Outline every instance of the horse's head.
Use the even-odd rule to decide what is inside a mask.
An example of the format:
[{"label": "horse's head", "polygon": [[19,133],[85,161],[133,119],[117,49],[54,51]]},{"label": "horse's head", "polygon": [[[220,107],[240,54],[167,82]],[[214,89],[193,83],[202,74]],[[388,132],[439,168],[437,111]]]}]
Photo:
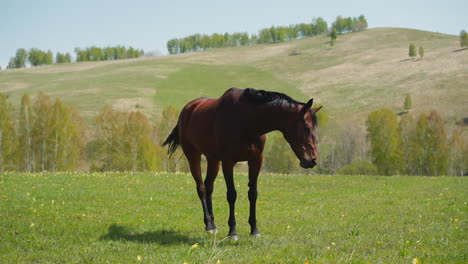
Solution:
[{"label": "horse's head", "polygon": [[311,108],[313,103],[313,99],[311,99],[304,105],[300,105],[298,109],[292,113],[292,116],[288,123],[288,127],[282,132],[285,138],[300,161],[300,166],[304,168],[313,168],[317,163],[318,156],[317,139],[316,129],[317,127],[317,117],[316,112],[321,108]]}]

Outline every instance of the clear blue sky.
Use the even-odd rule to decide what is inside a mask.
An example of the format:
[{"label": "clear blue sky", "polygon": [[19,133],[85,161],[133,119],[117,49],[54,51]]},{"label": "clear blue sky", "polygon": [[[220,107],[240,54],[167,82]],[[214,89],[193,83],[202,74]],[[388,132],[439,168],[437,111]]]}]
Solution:
[{"label": "clear blue sky", "polygon": [[178,0],[133,0],[129,1],[111,0],[0,0],[0,65],[4,70],[10,57],[14,56],[17,48],[36,48],[62,52],[70,52],[74,57],[74,48],[96,45],[101,47],[119,45],[130,46],[166,55],[166,43],[169,39],[182,37],[196,33],[207,33],[242,32],[257,33],[259,29],[275,25],[285,25],[309,22],[315,17],[323,17],[330,25],[337,15],[356,17],[363,13],[366,17],[370,28],[381,27],[403,27],[458,35],[461,29],[468,30],[468,0],[390,0],[386,1],[372,0],[337,0],[333,1],[293,0],[270,0],[266,1],[244,0],[227,1],[215,0],[182,1]]}]

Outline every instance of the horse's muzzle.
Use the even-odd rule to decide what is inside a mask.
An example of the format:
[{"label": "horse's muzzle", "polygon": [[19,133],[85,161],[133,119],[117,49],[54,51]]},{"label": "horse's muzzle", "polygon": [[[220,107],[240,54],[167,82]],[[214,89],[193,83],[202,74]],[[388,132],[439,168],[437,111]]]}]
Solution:
[{"label": "horse's muzzle", "polygon": [[316,159],[312,159],[310,160],[303,160],[300,162],[300,166],[303,168],[307,169],[315,167],[317,164]]}]

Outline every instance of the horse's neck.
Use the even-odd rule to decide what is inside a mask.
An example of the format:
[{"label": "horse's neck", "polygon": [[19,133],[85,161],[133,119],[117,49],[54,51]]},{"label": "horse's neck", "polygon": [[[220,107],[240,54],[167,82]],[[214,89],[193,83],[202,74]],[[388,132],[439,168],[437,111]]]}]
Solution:
[{"label": "horse's neck", "polygon": [[253,127],[255,128],[257,134],[262,135],[268,133],[272,131],[278,130],[284,133],[290,121],[294,114],[295,109],[291,106],[292,107],[272,106],[267,107],[259,107],[259,109],[253,113],[252,112],[253,119],[255,123]]}]

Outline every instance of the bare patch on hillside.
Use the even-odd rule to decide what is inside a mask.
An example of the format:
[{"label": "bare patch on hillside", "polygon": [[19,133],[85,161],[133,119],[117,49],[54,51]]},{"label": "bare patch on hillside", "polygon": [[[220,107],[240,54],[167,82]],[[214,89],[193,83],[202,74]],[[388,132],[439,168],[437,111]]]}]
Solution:
[{"label": "bare patch on hillside", "polygon": [[98,88],[90,88],[88,89],[83,89],[75,90],[71,91],[71,94],[74,95],[92,94],[98,94],[102,92],[102,89]]},{"label": "bare patch on hillside", "polygon": [[280,44],[268,44],[250,47],[237,47],[221,49],[211,49],[206,51],[193,53],[187,53],[169,56],[184,62],[195,63],[200,64],[223,65],[235,63],[239,63],[243,64],[251,62],[258,61],[271,57],[282,55],[287,55],[290,51],[290,50],[295,48],[295,45],[282,43]]},{"label": "bare patch on hillside", "polygon": [[137,97],[135,98],[123,98],[117,99],[112,103],[112,107],[117,110],[122,111],[141,111],[147,113],[151,113],[154,107],[154,103],[153,102],[152,97],[144,97],[146,98],[141,97]]},{"label": "bare patch on hillside", "polygon": [[27,83],[17,82],[7,82],[9,83],[4,83],[0,89],[0,92],[4,93],[9,92],[17,91],[25,89],[30,87],[31,85]]}]

